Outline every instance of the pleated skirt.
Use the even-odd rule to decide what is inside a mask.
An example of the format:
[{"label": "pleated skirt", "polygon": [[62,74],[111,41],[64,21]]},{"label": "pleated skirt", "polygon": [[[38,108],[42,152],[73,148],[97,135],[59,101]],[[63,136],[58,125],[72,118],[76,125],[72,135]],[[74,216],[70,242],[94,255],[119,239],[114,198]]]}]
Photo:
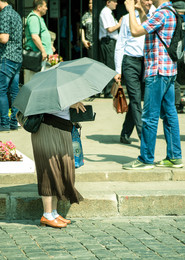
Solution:
[{"label": "pleated skirt", "polygon": [[69,203],[79,203],[83,198],[80,193],[76,190],[74,186],[75,182],[75,168],[73,152],[72,143],[71,132],[65,131],[52,126],[42,123],[38,132],[31,135],[34,156],[36,168],[38,185],[38,192],[40,196],[57,196],[58,199],[71,201]]}]

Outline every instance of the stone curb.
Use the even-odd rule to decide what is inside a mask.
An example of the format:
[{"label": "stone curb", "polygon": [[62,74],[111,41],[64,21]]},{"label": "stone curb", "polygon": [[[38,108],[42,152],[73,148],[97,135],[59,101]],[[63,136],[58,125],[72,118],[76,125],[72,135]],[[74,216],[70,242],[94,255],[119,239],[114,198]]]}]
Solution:
[{"label": "stone curb", "polygon": [[[185,170],[183,169],[171,169],[164,168],[166,169],[156,169],[148,171],[125,171],[127,170],[121,171],[113,171],[107,172],[109,171],[95,172],[76,172],[76,181],[79,182],[101,182],[112,181],[135,182],[142,182],[165,181],[185,181]],[[9,184],[26,184],[37,183],[37,180],[36,173],[31,173],[27,172],[29,173],[20,173],[12,174],[14,173],[8,174],[9,173],[6,174],[0,173],[0,183],[8,185]]]},{"label": "stone curb", "polygon": [[[77,204],[70,205],[69,202],[59,202],[59,211],[64,215],[66,215],[70,218],[80,218],[99,217],[122,216],[144,216],[179,215],[185,215],[185,191],[181,190],[149,191],[150,190],[140,191],[131,191],[118,191],[114,192],[96,191],[90,194],[89,192],[83,192],[84,200],[79,205]],[[2,220],[39,219],[42,214],[42,205],[41,198],[38,196],[37,191],[33,192],[27,192],[13,192],[5,194],[0,194],[0,219]]]}]

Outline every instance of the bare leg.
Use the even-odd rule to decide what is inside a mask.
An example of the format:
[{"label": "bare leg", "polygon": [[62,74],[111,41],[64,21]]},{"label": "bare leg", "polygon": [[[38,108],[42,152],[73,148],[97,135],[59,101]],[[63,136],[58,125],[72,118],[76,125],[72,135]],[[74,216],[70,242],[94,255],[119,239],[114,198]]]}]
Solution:
[{"label": "bare leg", "polygon": [[52,196],[42,196],[42,200],[43,204],[44,212],[51,213],[52,211]]},{"label": "bare leg", "polygon": [[58,200],[56,196],[53,196],[52,199],[52,211],[55,210],[57,210],[57,206]]}]

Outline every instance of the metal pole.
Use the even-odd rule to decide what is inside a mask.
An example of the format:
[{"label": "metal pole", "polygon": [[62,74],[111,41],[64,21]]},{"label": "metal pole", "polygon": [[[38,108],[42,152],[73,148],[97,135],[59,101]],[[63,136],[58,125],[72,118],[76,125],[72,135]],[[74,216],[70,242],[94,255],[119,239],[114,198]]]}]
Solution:
[{"label": "metal pole", "polygon": [[67,35],[68,41],[68,59],[70,60],[72,59],[71,46],[71,0],[68,0],[68,31]]},{"label": "metal pole", "polygon": [[97,0],[93,0],[93,57],[95,60],[99,60],[99,15],[104,5],[104,1]]},{"label": "metal pole", "polygon": [[[83,4],[82,0],[80,0],[80,29],[82,29],[82,17],[83,13],[82,15],[83,10],[82,6],[83,8]],[[81,34],[80,37],[80,58],[84,57],[83,56],[83,48],[81,38]]]},{"label": "metal pole", "polygon": [[58,0],[58,13],[57,28],[57,35],[58,35],[57,39],[58,53],[60,56],[60,6],[61,6],[60,2],[62,1]]}]

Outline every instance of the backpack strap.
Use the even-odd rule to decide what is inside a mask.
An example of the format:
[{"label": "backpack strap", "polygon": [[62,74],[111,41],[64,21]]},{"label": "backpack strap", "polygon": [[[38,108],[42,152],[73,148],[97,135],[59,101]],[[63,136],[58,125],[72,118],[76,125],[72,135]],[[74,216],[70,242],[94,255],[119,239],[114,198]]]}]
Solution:
[{"label": "backpack strap", "polygon": [[28,19],[32,16],[36,16],[38,18],[40,27],[39,37],[41,38],[41,25],[40,18],[35,14],[31,13],[28,18]]},{"label": "backpack strap", "polygon": [[[168,7],[163,7],[160,9],[166,9],[174,13],[176,17],[176,22],[177,20],[177,13],[175,11]],[[155,34],[156,33],[158,37],[165,47],[167,49],[168,48],[166,44],[162,39],[156,30]],[[177,24],[176,25],[177,27]],[[174,31],[175,33],[175,30]]]}]

